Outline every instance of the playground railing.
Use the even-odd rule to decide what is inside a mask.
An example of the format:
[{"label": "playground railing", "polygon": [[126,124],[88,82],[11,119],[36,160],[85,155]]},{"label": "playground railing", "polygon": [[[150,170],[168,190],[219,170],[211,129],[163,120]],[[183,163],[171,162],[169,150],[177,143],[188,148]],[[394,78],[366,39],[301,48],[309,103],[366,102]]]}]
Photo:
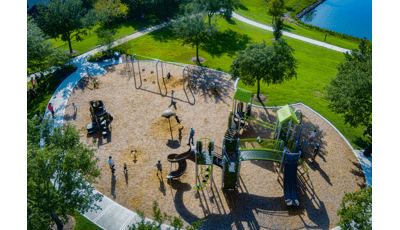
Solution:
[{"label": "playground railing", "polygon": [[255,149],[256,147],[251,143],[255,143],[263,148],[270,149],[278,149],[280,144],[280,140],[265,139],[249,138],[247,139],[241,139],[240,146],[243,149],[247,148],[246,147],[246,143],[250,143]]}]

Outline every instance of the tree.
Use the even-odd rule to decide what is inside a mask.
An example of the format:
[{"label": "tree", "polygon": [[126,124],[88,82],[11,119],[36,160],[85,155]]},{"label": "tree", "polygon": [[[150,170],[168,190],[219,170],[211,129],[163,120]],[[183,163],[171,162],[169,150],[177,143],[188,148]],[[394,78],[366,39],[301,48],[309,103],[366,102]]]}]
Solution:
[{"label": "tree", "polygon": [[104,28],[98,30],[98,36],[99,40],[102,45],[106,45],[108,50],[110,49],[113,43],[114,39],[114,35],[115,33],[111,30]]},{"label": "tree", "polygon": [[100,20],[105,26],[109,27],[110,23],[115,20],[117,19],[124,18],[128,15],[129,9],[127,5],[123,3],[121,3],[121,0],[97,0],[94,5],[94,9],[97,15]]},{"label": "tree", "polygon": [[86,12],[86,9],[82,7],[82,0],[53,0],[46,3],[39,3],[38,9],[39,15],[38,19],[39,25],[43,30],[46,34],[53,38],[58,38],[61,34],[61,39],[68,42],[70,55],[73,53],[71,41],[74,37],[78,41],[82,41],[82,35],[86,35],[86,31],[84,21],[84,16]]},{"label": "tree", "polygon": [[284,10],[284,0],[271,0],[268,4],[267,14],[273,17],[273,22],[275,22],[276,18],[281,16],[283,14]]},{"label": "tree", "polygon": [[283,19],[279,18],[277,18],[276,22],[273,26],[274,32],[273,30],[273,34],[275,38],[275,40],[277,40],[282,37],[283,21]]},{"label": "tree", "polygon": [[194,4],[195,12],[199,12],[203,11],[207,13],[208,19],[209,27],[211,27],[211,19],[213,15],[221,9],[221,0],[195,0]]},{"label": "tree", "polygon": [[270,84],[277,84],[291,79],[297,76],[296,70],[297,66],[297,61],[293,55],[293,49],[288,45],[284,39],[282,39],[273,42],[270,46],[266,46],[265,41],[261,43],[251,43],[245,50],[239,51],[236,57],[230,67],[230,73],[233,79],[240,77],[244,84],[254,86],[254,83],[257,82],[257,96],[259,99],[260,89],[260,84],[261,80],[269,85]]},{"label": "tree", "polygon": [[27,23],[27,67],[31,72],[35,72],[39,71],[44,70],[51,66],[61,66],[65,63],[69,61],[70,59],[65,52],[57,48],[54,48],[53,45],[47,38],[42,31],[37,25],[33,19],[28,14]]},{"label": "tree", "polygon": [[228,18],[231,16],[233,9],[238,7],[239,1],[237,0],[195,0],[192,9],[193,7],[195,12],[199,12],[203,11],[207,13],[209,26],[211,26],[211,22],[212,16],[218,12]]},{"label": "tree", "polygon": [[364,135],[369,135],[372,139],[372,45],[367,45],[364,39],[359,45],[359,49],[357,49],[345,54],[345,62],[339,64],[337,74],[325,88],[327,93],[326,99],[330,101],[329,108],[336,113],[344,115],[344,121],[354,127],[361,125],[365,127]]},{"label": "tree", "polygon": [[[95,182],[95,180],[100,174],[100,170],[95,166],[97,161],[94,158],[94,150],[89,149],[79,142],[79,133],[73,125],[58,126],[54,128],[52,121],[45,119],[41,122],[36,116],[28,121],[27,177],[27,199],[28,229],[47,229],[51,222],[55,222],[59,230],[61,230],[67,219],[66,215],[76,210],[83,212],[93,209],[100,208],[93,202],[101,200],[102,194],[93,194],[94,188],[89,184]],[[44,139],[41,147],[40,145],[40,139]]]},{"label": "tree", "polygon": [[[141,222],[138,223],[138,226],[134,225],[130,226],[128,226],[129,230],[158,230],[164,221],[166,220],[170,222],[170,226],[174,229],[178,230],[182,229],[183,226],[182,217],[174,217],[170,216],[165,213],[162,216],[161,211],[158,207],[158,204],[155,200],[153,203],[153,212],[154,222],[146,222],[145,220],[144,213],[137,210],[136,211],[141,219]],[[198,229],[205,220],[198,220],[200,221],[193,222],[191,226],[186,227],[186,230],[193,230]]]},{"label": "tree", "polygon": [[361,230],[368,229],[372,229],[372,188],[373,187],[369,186],[360,191],[353,193],[346,193],[342,200],[341,207],[337,212],[340,217],[340,223],[336,223],[343,229],[356,229]]},{"label": "tree", "polygon": [[225,19],[229,20],[231,17],[232,13],[234,9],[238,9],[239,5],[240,5],[240,1],[238,0],[222,0],[222,2],[221,7],[225,10],[221,10],[221,14],[225,17]]},{"label": "tree", "polygon": [[183,44],[190,44],[192,47],[196,45],[196,54],[197,62],[200,63],[198,55],[198,46],[203,43],[208,42],[211,40],[217,31],[216,25],[211,23],[211,26],[206,26],[204,19],[204,14],[200,13],[195,15],[187,16],[184,19],[173,24],[173,31],[178,38],[182,39]]}]

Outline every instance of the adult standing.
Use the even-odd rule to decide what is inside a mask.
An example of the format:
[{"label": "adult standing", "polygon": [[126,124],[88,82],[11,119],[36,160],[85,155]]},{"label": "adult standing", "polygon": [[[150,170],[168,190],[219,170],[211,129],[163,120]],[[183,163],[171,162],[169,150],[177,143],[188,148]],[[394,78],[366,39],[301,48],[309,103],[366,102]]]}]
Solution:
[{"label": "adult standing", "polygon": [[53,118],[55,118],[54,114],[54,110],[52,104],[53,103],[49,103],[48,108],[51,113]]},{"label": "adult standing", "polygon": [[191,128],[190,134],[189,141],[188,145],[190,145],[190,140],[192,143],[193,146],[193,139],[195,132],[193,128]]}]

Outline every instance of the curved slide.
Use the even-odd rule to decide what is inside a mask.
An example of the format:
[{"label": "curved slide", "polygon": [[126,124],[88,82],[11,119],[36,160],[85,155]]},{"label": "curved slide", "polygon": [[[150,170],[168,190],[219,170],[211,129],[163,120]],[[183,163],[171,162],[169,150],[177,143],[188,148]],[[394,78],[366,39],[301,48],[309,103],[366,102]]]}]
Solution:
[{"label": "curved slide", "polygon": [[171,154],[167,156],[167,160],[172,163],[178,163],[178,169],[174,171],[173,171],[169,174],[168,174],[166,178],[169,179],[177,178],[183,175],[185,172],[187,168],[187,164],[186,159],[190,158],[190,157],[195,155],[193,154],[192,153],[192,148],[189,149],[189,150],[181,154]]},{"label": "curved slide", "polygon": [[285,155],[284,166],[284,193],[285,201],[287,206],[299,206],[299,203],[297,193],[297,169],[298,161],[300,156],[300,152],[296,154],[287,154]]}]

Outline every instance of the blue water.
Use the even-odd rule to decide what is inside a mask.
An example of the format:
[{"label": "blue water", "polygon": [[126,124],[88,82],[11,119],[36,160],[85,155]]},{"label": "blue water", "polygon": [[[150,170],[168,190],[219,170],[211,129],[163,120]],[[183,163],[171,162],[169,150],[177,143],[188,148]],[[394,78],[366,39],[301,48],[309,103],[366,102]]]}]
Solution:
[{"label": "blue water", "polygon": [[303,22],[326,29],[360,38],[366,37],[367,39],[372,41],[372,0],[327,0],[310,12],[301,18]]}]

